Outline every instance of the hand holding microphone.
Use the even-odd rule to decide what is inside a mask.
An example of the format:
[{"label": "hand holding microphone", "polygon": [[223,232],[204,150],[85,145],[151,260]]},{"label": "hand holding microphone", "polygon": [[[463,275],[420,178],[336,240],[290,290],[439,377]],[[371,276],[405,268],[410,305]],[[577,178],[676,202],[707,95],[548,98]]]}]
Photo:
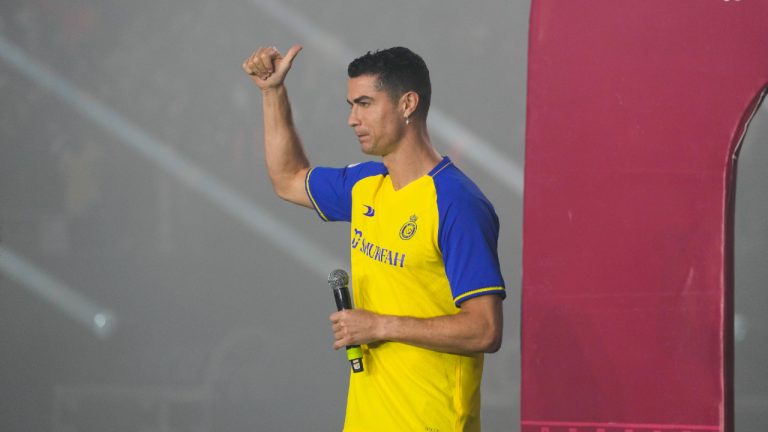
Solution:
[{"label": "hand holding microphone", "polygon": [[352,341],[360,330],[365,328],[365,323],[361,328],[361,321],[354,319],[354,315],[374,315],[369,312],[352,309],[352,302],[348,287],[349,277],[347,273],[343,270],[338,269],[331,272],[327,280],[333,291],[338,313],[332,314],[330,318],[335,339],[334,349],[338,349],[346,345],[347,357],[354,373],[363,372],[362,351],[358,344],[348,344],[347,341]]}]

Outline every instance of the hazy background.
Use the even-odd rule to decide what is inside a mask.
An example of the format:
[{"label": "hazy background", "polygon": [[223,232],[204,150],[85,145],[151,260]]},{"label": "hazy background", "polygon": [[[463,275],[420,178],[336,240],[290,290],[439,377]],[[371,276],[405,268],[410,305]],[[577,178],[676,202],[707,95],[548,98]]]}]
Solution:
[{"label": "hazy background", "polygon": [[[282,202],[272,194],[261,153],[261,96],[239,65],[259,45],[275,45],[284,53],[293,42],[305,45],[287,79],[296,122],[312,164],[338,166],[366,159],[346,122],[346,63],[367,51],[403,44],[422,55],[430,68],[433,85],[432,138],[479,185],[495,205],[501,219],[500,255],[510,297],[505,301],[505,340],[500,352],[487,356],[483,397],[484,431],[517,431],[519,418],[519,295],[521,276],[522,190],[519,170],[523,162],[528,2],[495,0],[471,5],[458,0],[328,1],[272,0],[230,1],[3,0],[0,4],[0,404],[0,431],[328,431],[341,429],[349,368],[343,353],[334,351],[327,317],[335,308],[325,277],[336,266],[348,267],[348,225],[321,223],[314,212]],[[737,211],[737,426],[756,431],[768,425],[767,311],[768,191],[768,117],[765,104],[752,125],[741,154]]]}]

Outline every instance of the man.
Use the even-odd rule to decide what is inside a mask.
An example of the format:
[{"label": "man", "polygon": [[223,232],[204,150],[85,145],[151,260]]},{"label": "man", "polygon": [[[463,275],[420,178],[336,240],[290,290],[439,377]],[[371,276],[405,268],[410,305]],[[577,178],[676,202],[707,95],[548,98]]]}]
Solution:
[{"label": "man", "polygon": [[431,144],[426,122],[431,94],[429,72],[421,57],[401,47],[366,54],[350,63],[347,100],[351,108],[347,123],[354,130],[364,154],[381,157],[381,162],[367,162],[339,169],[310,166],[293,124],[284,79],[301,47],[295,44],[283,57],[275,48],[259,48],[242,65],[263,94],[266,165],[278,197],[315,210],[322,219],[351,221],[351,275],[355,309],[333,313],[330,318],[335,339],[334,350],[349,345],[362,345],[365,372],[351,374],[344,431],[479,431],[480,387],[484,352],[498,351],[502,336],[502,299],[506,296],[497,258],[498,219],[491,205],[476,186],[446,157],[442,157]]}]

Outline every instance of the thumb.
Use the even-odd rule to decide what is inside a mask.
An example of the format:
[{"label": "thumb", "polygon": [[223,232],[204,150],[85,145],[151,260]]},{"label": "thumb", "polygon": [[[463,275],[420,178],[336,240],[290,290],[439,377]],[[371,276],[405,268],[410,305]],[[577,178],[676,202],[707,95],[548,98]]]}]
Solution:
[{"label": "thumb", "polygon": [[292,46],[283,58],[281,63],[285,63],[284,64],[286,68],[290,68],[292,64],[294,59],[297,55],[304,47],[301,45],[297,44]]}]

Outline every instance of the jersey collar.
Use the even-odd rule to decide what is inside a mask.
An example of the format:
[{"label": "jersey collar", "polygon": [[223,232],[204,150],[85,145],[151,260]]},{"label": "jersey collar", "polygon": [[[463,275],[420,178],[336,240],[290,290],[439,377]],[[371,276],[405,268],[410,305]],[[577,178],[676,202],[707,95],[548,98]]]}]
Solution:
[{"label": "jersey collar", "polygon": [[452,163],[449,157],[448,156],[444,156],[442,160],[427,174],[432,177],[436,176],[440,171],[441,171]]}]

